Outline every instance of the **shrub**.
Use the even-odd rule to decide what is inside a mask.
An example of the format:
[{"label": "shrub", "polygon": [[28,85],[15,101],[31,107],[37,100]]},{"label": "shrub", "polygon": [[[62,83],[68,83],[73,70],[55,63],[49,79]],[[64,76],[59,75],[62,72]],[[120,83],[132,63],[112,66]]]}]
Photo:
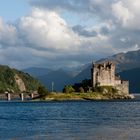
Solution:
[{"label": "shrub", "polygon": [[39,96],[44,96],[48,94],[48,93],[47,89],[43,86],[39,86],[38,88],[38,92]]},{"label": "shrub", "polygon": [[111,86],[98,86],[93,89],[97,92],[109,94],[116,94],[118,91],[115,87]]},{"label": "shrub", "polygon": [[80,87],[79,90],[80,93],[84,93],[85,92],[83,87]]},{"label": "shrub", "polygon": [[75,89],[70,85],[66,85],[63,90],[64,93],[71,93],[75,91]]}]

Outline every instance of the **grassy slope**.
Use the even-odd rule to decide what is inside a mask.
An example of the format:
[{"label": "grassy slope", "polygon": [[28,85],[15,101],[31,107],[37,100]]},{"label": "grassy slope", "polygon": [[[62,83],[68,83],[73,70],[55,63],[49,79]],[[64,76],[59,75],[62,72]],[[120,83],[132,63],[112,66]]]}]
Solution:
[{"label": "grassy slope", "polygon": [[92,93],[51,93],[46,96],[45,97],[36,99],[37,100],[53,101],[53,100],[57,101],[72,100],[100,100],[115,99],[127,99],[131,98],[127,95],[111,94],[104,94],[96,92]]},{"label": "grassy slope", "polygon": [[23,71],[14,70],[17,75],[18,73],[18,77],[19,75],[20,77],[23,81],[28,92],[29,91],[34,91],[38,89],[38,87],[42,84],[40,82],[31,76],[27,73],[21,72]]},{"label": "grassy slope", "polygon": [[39,85],[41,84],[35,79],[28,74],[17,70],[16,69],[12,69],[7,66],[0,65],[0,93],[2,93],[6,91],[11,91],[15,93],[19,92],[19,89],[14,77],[16,73],[21,79],[22,79],[25,85],[27,91],[37,90]]}]

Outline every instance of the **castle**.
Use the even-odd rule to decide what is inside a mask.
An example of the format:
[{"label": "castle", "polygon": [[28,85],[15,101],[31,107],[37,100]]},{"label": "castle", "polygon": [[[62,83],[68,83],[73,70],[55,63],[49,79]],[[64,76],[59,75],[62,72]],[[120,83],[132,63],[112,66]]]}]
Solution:
[{"label": "castle", "polygon": [[92,65],[91,72],[92,86],[93,88],[99,86],[111,86],[117,89],[120,93],[129,94],[129,82],[127,81],[122,81],[120,78],[120,77],[115,76],[115,64],[112,62],[106,62],[102,64],[95,64],[93,63]]}]

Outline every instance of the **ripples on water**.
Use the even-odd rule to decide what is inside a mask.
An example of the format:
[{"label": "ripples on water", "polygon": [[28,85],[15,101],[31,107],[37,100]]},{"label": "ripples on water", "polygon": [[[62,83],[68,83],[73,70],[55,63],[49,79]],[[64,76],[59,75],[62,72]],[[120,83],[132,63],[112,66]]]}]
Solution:
[{"label": "ripples on water", "polygon": [[17,102],[0,102],[0,139],[5,140],[48,140],[139,140],[140,138],[140,101],[128,102],[130,101],[124,102],[111,102],[107,101],[103,102],[84,102],[79,101],[77,102],[47,102],[49,103],[41,102],[23,102],[25,103]]}]

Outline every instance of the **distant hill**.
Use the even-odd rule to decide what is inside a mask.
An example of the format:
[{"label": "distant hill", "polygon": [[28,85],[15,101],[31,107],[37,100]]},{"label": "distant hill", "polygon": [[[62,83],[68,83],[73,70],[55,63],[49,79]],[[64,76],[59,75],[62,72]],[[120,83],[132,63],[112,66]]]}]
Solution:
[{"label": "distant hill", "polygon": [[102,59],[96,62],[100,62],[109,61],[107,60],[113,61],[116,65],[116,71],[119,72],[130,69],[139,68],[140,68],[140,50],[136,50],[138,51],[130,51],[126,53],[120,53],[104,59]]},{"label": "distant hill", "polygon": [[53,81],[54,85],[54,90],[58,91],[62,91],[63,87],[69,83],[69,80],[73,77],[65,72],[66,71],[60,70],[56,70],[58,71],[53,71],[47,74],[48,75],[40,76],[39,75],[38,80],[42,83],[51,91],[52,83]]},{"label": "distant hill", "polygon": [[85,79],[90,79],[91,77],[91,64],[88,64],[86,68],[83,70],[77,75],[71,79],[70,78],[69,83],[74,84],[74,83],[78,83]]},{"label": "distant hill", "polygon": [[[59,91],[63,89],[64,85],[68,84],[72,84],[80,82],[85,79],[89,79],[91,74],[91,64],[88,64],[81,67],[74,69],[67,69],[55,71],[43,70],[43,72],[40,71],[40,69],[36,69],[34,73],[34,71],[25,71],[36,77],[44,84],[50,89],[51,89],[51,84],[53,80],[55,84],[55,90],[57,90]],[[109,61],[113,61],[116,65],[116,73],[120,73],[121,76],[127,80],[131,80],[131,77],[127,76],[127,69],[129,73],[129,70],[137,68],[140,68],[140,50],[136,50],[138,51],[132,51],[125,53],[121,53],[111,56],[110,57],[98,60],[96,63],[102,63],[109,60]],[[135,88],[134,88],[134,85],[132,88],[130,87],[130,89],[131,92],[137,91],[136,89],[138,86]],[[134,77],[136,76],[136,72],[135,74],[132,70],[131,76]],[[131,83],[133,84],[134,83],[130,81],[130,85],[131,86]],[[123,71],[126,71],[126,73],[123,73]],[[122,76],[125,74],[125,77]],[[137,74],[138,76],[138,73]],[[139,89],[138,90],[139,92]]]},{"label": "distant hill", "polygon": [[[140,68],[140,50],[136,51],[133,51],[125,53],[120,53],[107,58],[101,59],[95,62],[98,63],[102,63],[106,61],[113,61],[116,65],[116,73],[117,73],[129,70],[136,68]],[[87,65],[87,68],[86,68],[80,73],[72,79],[71,80],[72,83],[81,81],[82,80],[89,78],[91,74],[91,63],[88,67]],[[130,74],[132,75],[135,73]],[[127,80],[129,80],[128,78]]]},{"label": "distant hill", "polygon": [[52,71],[52,70],[47,68],[43,68],[31,67],[32,68],[23,69],[22,71],[29,74],[34,77],[38,77],[39,76],[45,75]]},{"label": "distant hill", "polygon": [[[52,83],[53,81],[55,85],[54,86],[55,90],[58,91],[62,91],[63,87],[68,84],[73,84],[79,82],[80,82],[86,77],[89,78],[90,78],[90,68],[88,68],[86,67],[90,65],[89,64],[82,66],[83,67],[68,70],[69,69],[60,69],[55,71],[51,71],[51,72],[45,75],[41,76],[37,76],[37,79],[42,83],[50,90],[51,90]],[[87,70],[89,74],[88,73],[88,77],[87,76]]]},{"label": "distant hill", "polygon": [[83,64],[85,65],[75,67],[73,68],[74,67],[70,68],[63,68],[63,71],[67,73],[73,77],[76,77],[78,75],[87,68],[90,64],[89,63],[87,64]]},{"label": "distant hill", "polygon": [[0,65],[0,93],[2,93],[6,91],[12,92],[14,93],[26,91],[34,91],[38,89],[38,85],[39,86],[41,85],[39,81],[35,79],[28,74],[17,70],[15,69],[11,69],[10,67],[6,66]]},{"label": "distant hill", "polygon": [[130,92],[135,93],[140,93],[140,68],[134,68],[136,69],[126,70],[117,74],[120,75],[121,79],[128,80],[129,80],[130,90]]}]

